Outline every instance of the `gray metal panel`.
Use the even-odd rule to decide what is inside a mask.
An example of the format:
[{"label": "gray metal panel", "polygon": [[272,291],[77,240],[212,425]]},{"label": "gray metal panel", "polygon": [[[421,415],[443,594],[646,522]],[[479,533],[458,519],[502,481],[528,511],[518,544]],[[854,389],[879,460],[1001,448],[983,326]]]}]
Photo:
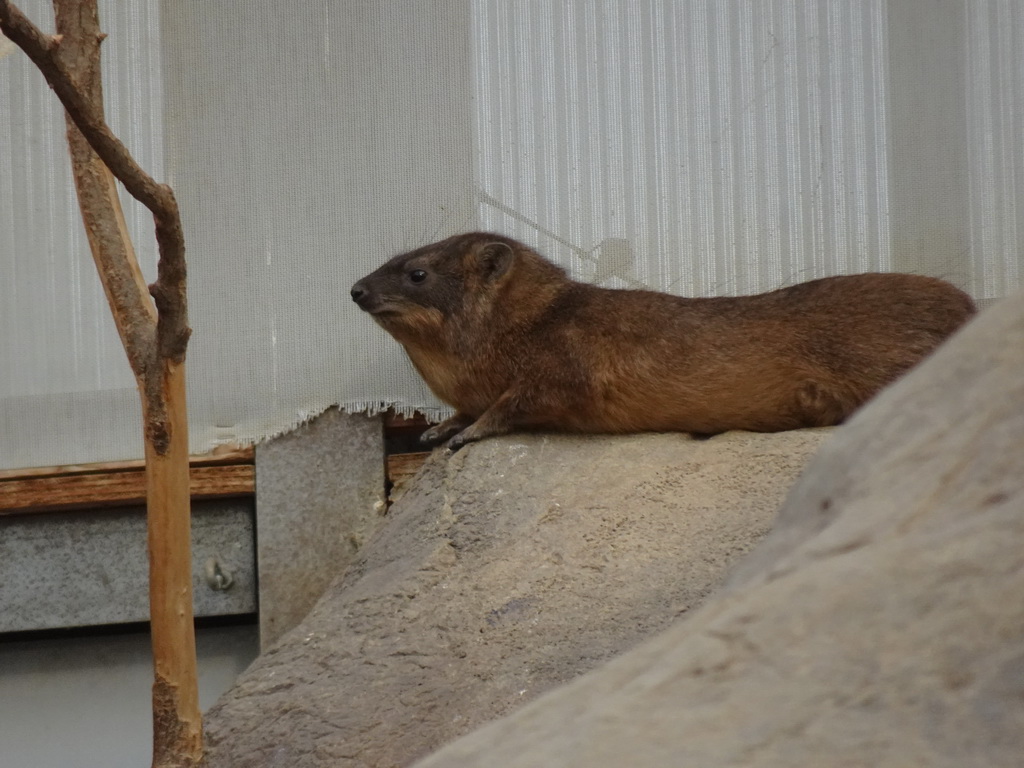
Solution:
[{"label": "gray metal panel", "polygon": [[[62,513],[0,517],[0,632],[31,630],[148,621],[148,568],[145,508],[134,506]],[[218,616],[251,613],[257,609],[252,499],[193,502],[192,528],[194,604],[196,616]],[[228,589],[213,589],[207,581],[207,564],[213,557],[233,580]]]},{"label": "gray metal panel", "polygon": [[[145,631],[124,634],[103,632],[95,636],[61,636],[0,642],[0,765],[4,768],[135,768],[152,764],[152,688],[154,675],[150,634]],[[200,707],[205,712],[259,653],[258,630],[254,623],[237,626],[196,628],[196,646]]]}]

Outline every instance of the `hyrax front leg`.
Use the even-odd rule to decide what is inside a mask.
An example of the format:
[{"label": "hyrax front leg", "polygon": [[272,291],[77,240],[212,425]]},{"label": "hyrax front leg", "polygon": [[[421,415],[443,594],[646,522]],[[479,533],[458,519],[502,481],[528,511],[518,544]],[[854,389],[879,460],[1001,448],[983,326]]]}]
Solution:
[{"label": "hyrax front leg", "polygon": [[431,444],[442,441],[460,432],[473,423],[474,418],[468,414],[457,412],[453,416],[426,430],[419,438],[420,442],[424,444]]},{"label": "hyrax front leg", "polygon": [[480,440],[487,437],[506,434],[516,426],[522,423],[522,410],[520,397],[507,392],[500,397],[475,421],[450,439],[446,446],[450,450],[455,451],[468,443]]}]

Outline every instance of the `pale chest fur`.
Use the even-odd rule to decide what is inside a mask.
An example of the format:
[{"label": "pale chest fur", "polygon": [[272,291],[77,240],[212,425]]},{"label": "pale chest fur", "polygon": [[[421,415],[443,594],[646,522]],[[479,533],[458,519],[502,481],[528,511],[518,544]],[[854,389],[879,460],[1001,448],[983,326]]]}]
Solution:
[{"label": "pale chest fur", "polygon": [[407,344],[404,347],[414,366],[436,396],[460,411],[479,416],[493,401],[497,395],[481,384],[479,375],[472,371],[463,359],[449,350],[431,346]]}]

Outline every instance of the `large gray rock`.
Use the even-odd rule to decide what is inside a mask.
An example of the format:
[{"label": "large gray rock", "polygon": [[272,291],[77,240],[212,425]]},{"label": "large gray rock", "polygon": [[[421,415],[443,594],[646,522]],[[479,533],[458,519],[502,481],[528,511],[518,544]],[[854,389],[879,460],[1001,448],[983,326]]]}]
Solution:
[{"label": "large gray rock", "polygon": [[765,534],[786,491],[829,429],[773,435],[733,433],[702,441],[681,435],[576,438],[515,435],[471,445],[451,457],[437,452],[343,579],[334,583],[304,622],[258,659],[206,718],[210,767],[401,766],[605,662],[688,613],[720,583],[727,568]]},{"label": "large gray rock", "polygon": [[995,305],[921,366],[870,404],[826,443],[786,502],[773,533],[737,570],[726,589],[681,623],[599,669],[451,745],[419,764],[420,768],[531,767],[784,766],[788,768],[886,766],[1024,766],[1024,296]]}]

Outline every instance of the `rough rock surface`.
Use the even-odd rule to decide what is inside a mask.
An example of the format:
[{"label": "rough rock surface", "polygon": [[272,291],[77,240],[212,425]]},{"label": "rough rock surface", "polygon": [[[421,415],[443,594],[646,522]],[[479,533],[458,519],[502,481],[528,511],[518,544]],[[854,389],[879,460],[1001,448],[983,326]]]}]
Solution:
[{"label": "rough rock surface", "polygon": [[724,590],[672,628],[597,670],[449,746],[419,764],[420,768],[517,767],[785,766],[791,768],[886,766],[1024,766],[1024,297],[1017,296],[992,307],[911,374],[879,396],[826,443],[789,496],[771,536],[737,570]]},{"label": "rough rock surface", "polygon": [[679,434],[588,438],[514,435],[469,446],[449,458],[438,451],[345,576],[331,586],[306,620],[258,659],[206,718],[210,767],[404,766],[477,726],[516,709],[542,693],[576,677],[660,631],[701,602],[723,580],[725,569],[765,534],[788,488],[830,429],[772,435],[732,433],[701,441]]}]

